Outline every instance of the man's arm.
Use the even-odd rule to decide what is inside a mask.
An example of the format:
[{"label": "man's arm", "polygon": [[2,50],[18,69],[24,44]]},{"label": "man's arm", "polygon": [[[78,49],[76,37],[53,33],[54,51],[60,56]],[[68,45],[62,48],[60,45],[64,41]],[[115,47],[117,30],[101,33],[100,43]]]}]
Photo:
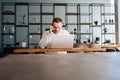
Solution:
[{"label": "man's arm", "polygon": [[39,42],[40,49],[41,48],[49,47],[51,42],[51,40],[49,32],[47,31],[48,32],[44,32],[42,38]]}]

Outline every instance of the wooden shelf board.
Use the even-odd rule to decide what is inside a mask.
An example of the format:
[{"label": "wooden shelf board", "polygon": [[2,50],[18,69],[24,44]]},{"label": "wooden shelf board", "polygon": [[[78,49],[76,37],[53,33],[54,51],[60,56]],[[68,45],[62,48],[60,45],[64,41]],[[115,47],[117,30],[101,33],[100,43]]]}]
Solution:
[{"label": "wooden shelf board", "polygon": [[104,34],[116,34],[114,33],[101,33]]},{"label": "wooden shelf board", "polygon": [[70,32],[70,34],[77,34],[84,35],[88,35],[92,33],[80,33],[74,32]]},{"label": "wooden shelf board", "polygon": [[66,6],[68,4],[64,3],[54,3],[55,6]]},{"label": "wooden shelf board", "polygon": [[29,23],[29,25],[41,25],[41,23]]},{"label": "wooden shelf board", "polygon": [[15,15],[15,13],[13,12],[2,12],[3,15]]},{"label": "wooden shelf board", "polygon": [[29,3],[22,2],[19,2],[15,3],[15,5],[29,5]]},{"label": "wooden shelf board", "polygon": [[2,23],[2,25],[15,25],[15,23],[9,23],[5,22],[7,23]]},{"label": "wooden shelf board", "polygon": [[66,13],[66,15],[78,15],[78,13]]},{"label": "wooden shelf board", "polygon": [[93,14],[91,13],[80,13],[80,15],[85,16],[87,15],[88,16]]},{"label": "wooden shelf board", "polygon": [[15,35],[15,33],[2,33],[2,35]]},{"label": "wooden shelf board", "polygon": [[37,13],[31,12],[30,11],[29,15],[40,15],[42,13],[38,12],[39,13],[35,12]]},{"label": "wooden shelf board", "polygon": [[115,13],[102,13],[102,15],[111,16],[111,15],[115,15]]},{"label": "wooden shelf board", "polygon": [[38,43],[29,43],[29,45],[38,45]]},{"label": "wooden shelf board", "polygon": [[29,35],[41,35],[43,33],[29,33]]},{"label": "wooden shelf board", "polygon": [[115,25],[115,23],[103,23],[103,25]]},{"label": "wooden shelf board", "polygon": [[89,27],[102,27],[102,25],[92,25]]},{"label": "wooden shelf board", "polygon": [[90,6],[102,6],[104,4],[100,3],[91,3]]},{"label": "wooden shelf board", "polygon": [[54,15],[54,13],[50,12],[52,13],[48,12],[44,12],[40,14],[45,15]]},{"label": "wooden shelf board", "polygon": [[80,23],[80,25],[91,25],[93,23]]}]

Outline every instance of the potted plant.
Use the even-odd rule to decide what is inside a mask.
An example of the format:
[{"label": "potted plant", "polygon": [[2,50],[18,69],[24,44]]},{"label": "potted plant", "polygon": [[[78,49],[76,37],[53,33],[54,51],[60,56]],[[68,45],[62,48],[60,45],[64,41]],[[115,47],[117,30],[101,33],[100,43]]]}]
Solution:
[{"label": "potted plant", "polygon": [[97,20],[93,22],[95,23],[93,24],[98,25],[98,21]]},{"label": "potted plant", "polygon": [[107,28],[105,28],[103,29],[104,33],[107,33]]}]

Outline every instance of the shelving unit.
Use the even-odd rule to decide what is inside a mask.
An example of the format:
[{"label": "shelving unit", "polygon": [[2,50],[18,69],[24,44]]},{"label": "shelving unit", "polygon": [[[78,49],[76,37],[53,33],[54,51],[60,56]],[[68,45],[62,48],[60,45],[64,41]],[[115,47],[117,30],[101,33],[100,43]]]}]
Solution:
[{"label": "shelving unit", "polygon": [[[111,40],[111,43],[117,43],[116,40],[116,33],[115,29],[117,26],[116,27],[115,16],[117,16],[114,9],[115,7],[115,5],[99,3],[25,3],[7,2],[2,2],[1,5],[1,22],[2,20],[1,29],[1,37],[2,45],[1,43],[2,49],[3,52],[5,48],[9,48],[13,47],[14,48],[18,48],[22,46],[20,42],[25,41],[27,45],[26,47],[29,48],[34,48],[38,47],[38,43],[41,38],[44,31],[48,30],[51,25],[52,21],[54,17],[61,17],[63,20],[63,28],[67,29],[70,33],[75,35],[75,43],[78,43],[83,42],[88,43],[88,40],[90,40],[90,42],[94,42],[95,38],[100,38],[99,44],[100,44],[104,43],[106,39],[109,40],[107,39]],[[102,30],[105,28],[109,28],[109,29],[106,33]],[[95,20],[98,20],[98,24],[96,26],[94,23]]]},{"label": "shelving unit", "polygon": [[[116,25],[115,20],[115,5],[113,4],[105,4],[107,5],[103,4],[102,7],[102,15],[101,13],[102,18],[103,22],[102,20],[102,26],[103,24],[102,29],[102,43],[105,43],[107,41],[105,40],[110,40],[110,42],[115,43],[116,43],[116,38],[115,40],[116,34],[115,28],[116,29],[115,23]],[[104,32],[104,28],[108,29],[107,30],[106,33]]]},{"label": "shelving unit", "polygon": [[[79,13],[78,8],[79,8],[79,4],[67,4],[66,7],[66,11],[65,15],[66,21],[66,26],[67,24],[66,29],[72,34],[74,34],[75,38],[74,37],[74,42],[77,42],[78,44],[79,40],[78,37],[79,39],[79,34],[81,33],[78,32],[79,26],[78,21],[79,23],[79,16],[78,18]],[[72,19],[77,18],[74,20]]]},{"label": "shelving unit", "polygon": [[29,14],[28,12],[29,16],[29,24],[28,22],[29,26],[29,35],[28,33],[29,37],[29,48],[36,48],[39,40],[40,40],[42,34],[41,30],[42,32],[41,24],[42,26],[41,19],[41,5],[43,4],[39,3],[35,3],[37,4],[31,3],[29,5]]},{"label": "shelving unit", "polygon": [[3,3],[5,4],[1,4],[1,16],[2,14],[1,19],[1,34],[2,38],[1,36],[1,41],[2,43],[1,44],[2,48],[1,46],[2,51],[6,50],[5,46],[6,47],[8,47],[8,48],[12,46],[13,47],[15,47],[15,30],[14,32],[15,24],[15,8],[14,3]]}]

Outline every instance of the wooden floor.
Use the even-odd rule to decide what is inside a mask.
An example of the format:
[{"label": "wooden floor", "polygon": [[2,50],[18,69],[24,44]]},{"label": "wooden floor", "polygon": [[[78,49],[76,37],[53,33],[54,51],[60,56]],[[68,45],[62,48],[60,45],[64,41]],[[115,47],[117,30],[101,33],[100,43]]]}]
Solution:
[{"label": "wooden floor", "polygon": [[2,58],[0,58],[0,80],[120,80],[120,53],[118,52],[114,52],[109,53],[105,52],[97,52],[93,53],[83,53],[77,54],[79,53],[69,54],[11,54],[6,56]]}]

